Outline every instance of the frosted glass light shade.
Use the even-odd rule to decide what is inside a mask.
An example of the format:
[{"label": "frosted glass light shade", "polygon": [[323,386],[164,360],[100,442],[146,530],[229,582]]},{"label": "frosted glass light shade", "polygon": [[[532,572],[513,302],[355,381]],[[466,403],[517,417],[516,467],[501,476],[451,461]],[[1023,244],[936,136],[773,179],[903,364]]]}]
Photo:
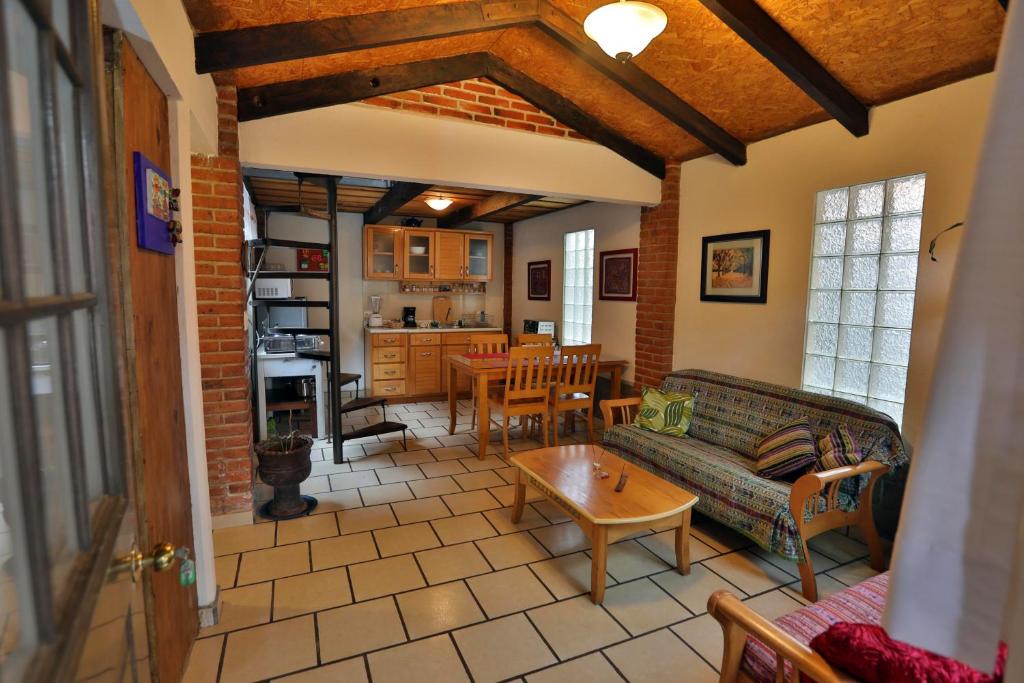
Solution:
[{"label": "frosted glass light shade", "polygon": [[651,41],[663,31],[667,24],[667,16],[660,8],[648,3],[629,0],[622,0],[598,8],[589,14],[584,23],[584,32],[600,46],[602,50],[612,57],[624,62],[634,57],[647,47]]},{"label": "frosted glass light shade", "polygon": [[454,202],[451,199],[439,197],[432,197],[425,200],[425,203],[431,208],[436,211],[442,211],[450,206]]}]

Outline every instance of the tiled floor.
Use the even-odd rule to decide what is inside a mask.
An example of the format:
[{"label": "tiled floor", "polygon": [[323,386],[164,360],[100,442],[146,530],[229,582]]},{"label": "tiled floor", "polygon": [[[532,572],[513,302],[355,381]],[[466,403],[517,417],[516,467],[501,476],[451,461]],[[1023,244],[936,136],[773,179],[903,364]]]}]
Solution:
[{"label": "tiled floor", "polygon": [[[389,407],[388,414],[414,428],[406,452],[399,441],[373,439],[345,446],[346,464],[334,466],[327,443],[316,443],[312,476],[303,487],[321,501],[313,516],[214,531],[216,566],[223,604],[221,623],[199,634],[185,679],[189,682],[240,682],[272,679],[300,683],[327,681],[399,681],[406,683],[525,680],[529,683],[578,679],[641,682],[717,682],[722,646],[720,626],[705,611],[709,594],[724,588],[746,599],[761,614],[772,619],[802,605],[796,566],[762,552],[742,537],[697,515],[690,539],[692,570],[688,577],[675,573],[672,531],[651,532],[617,543],[609,549],[606,599],[601,607],[589,603],[589,542],[557,507],[534,497],[518,525],[509,520],[513,471],[501,457],[500,443],[484,462],[475,458],[475,434],[468,434],[469,404],[461,401],[459,434],[418,434],[422,421],[447,416],[447,403],[423,403]],[[826,595],[871,575],[863,543],[832,532],[813,541],[820,594]],[[514,438],[513,451],[537,447],[535,442]],[[369,410],[356,418],[372,421],[379,418]]]}]

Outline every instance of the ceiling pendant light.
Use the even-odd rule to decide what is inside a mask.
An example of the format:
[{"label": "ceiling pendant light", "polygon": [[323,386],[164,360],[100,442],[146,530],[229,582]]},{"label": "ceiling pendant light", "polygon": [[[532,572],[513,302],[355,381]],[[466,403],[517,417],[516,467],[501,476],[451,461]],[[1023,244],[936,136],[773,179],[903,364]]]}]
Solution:
[{"label": "ceiling pendant light", "polygon": [[664,11],[652,4],[631,0],[621,0],[596,9],[588,15],[583,25],[586,35],[596,42],[606,54],[622,62],[627,62],[645,49],[654,38],[664,31],[667,24],[667,17]]},{"label": "ceiling pendant light", "polygon": [[448,208],[453,202],[453,200],[442,196],[437,197],[430,197],[425,200],[425,203],[432,209],[439,212]]}]

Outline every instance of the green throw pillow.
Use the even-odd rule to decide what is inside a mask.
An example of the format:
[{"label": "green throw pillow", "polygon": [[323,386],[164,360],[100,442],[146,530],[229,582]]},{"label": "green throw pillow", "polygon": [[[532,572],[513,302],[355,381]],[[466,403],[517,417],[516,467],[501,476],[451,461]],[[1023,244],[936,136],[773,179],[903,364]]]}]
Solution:
[{"label": "green throw pillow", "polygon": [[664,392],[657,389],[643,388],[642,402],[634,424],[643,429],[659,433],[680,437],[685,435],[689,428],[693,413],[694,405],[694,398],[693,394],[672,391]]}]

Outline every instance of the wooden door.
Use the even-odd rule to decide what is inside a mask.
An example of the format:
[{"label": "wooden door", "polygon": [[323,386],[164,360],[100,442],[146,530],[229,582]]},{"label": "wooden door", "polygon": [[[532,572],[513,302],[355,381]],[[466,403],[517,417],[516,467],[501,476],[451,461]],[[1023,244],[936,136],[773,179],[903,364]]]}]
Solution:
[{"label": "wooden door", "polygon": [[409,351],[409,381],[408,394],[415,395],[438,394],[441,390],[441,346],[410,346]]},{"label": "wooden door", "polygon": [[369,225],[364,228],[364,279],[379,280],[396,280],[402,278],[402,228],[387,226]]},{"label": "wooden door", "polygon": [[[131,457],[134,465],[141,548],[167,542],[178,547],[193,548],[191,505],[185,432],[176,294],[175,256],[138,248],[136,232],[133,152],[140,152],[167,174],[170,168],[170,133],[167,99],[122,34],[114,34],[109,47],[112,116],[115,150],[119,162],[121,190],[119,239],[121,255],[119,291],[126,318],[125,343],[128,354],[128,398],[132,435]],[[199,626],[195,586],[181,587],[176,571],[144,574],[150,648],[155,676],[159,681],[179,681]]]},{"label": "wooden door", "polygon": [[436,280],[451,281],[462,280],[465,262],[464,257],[464,242],[463,233],[459,232],[437,231],[435,240],[437,252],[435,259]]},{"label": "wooden door", "polygon": [[464,279],[476,281],[490,281],[492,277],[493,241],[493,233],[465,233],[465,243],[464,247],[465,261]]},{"label": "wooden door", "polygon": [[404,279],[415,279],[430,280],[434,278],[435,260],[435,232],[431,230],[405,230],[403,236],[404,270]]}]

